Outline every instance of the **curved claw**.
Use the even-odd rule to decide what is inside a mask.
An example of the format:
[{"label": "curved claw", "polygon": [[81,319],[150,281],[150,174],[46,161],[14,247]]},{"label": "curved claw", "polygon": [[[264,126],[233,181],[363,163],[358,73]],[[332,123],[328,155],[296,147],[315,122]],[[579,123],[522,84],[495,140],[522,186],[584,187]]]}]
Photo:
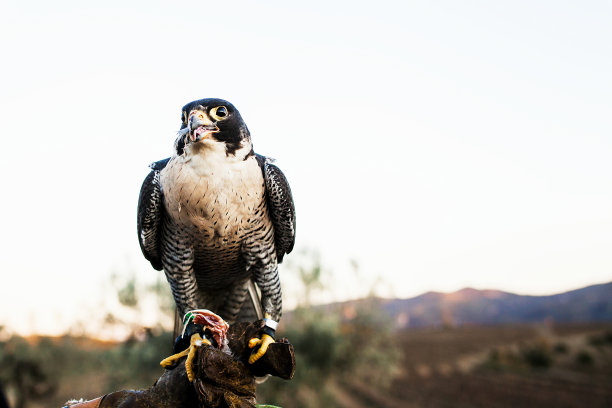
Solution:
[{"label": "curved claw", "polygon": [[174,365],[179,359],[187,355],[187,358],[185,362],[185,368],[190,382],[193,382],[195,375],[193,372],[193,360],[195,357],[196,348],[201,346],[203,344],[211,345],[211,342],[206,339],[202,339],[199,333],[196,333],[191,336],[190,341],[190,346],[186,349],[178,353],[168,357],[161,361],[160,365],[165,368],[168,366]]},{"label": "curved claw", "polygon": [[253,348],[259,345],[259,349],[250,356],[248,363],[252,364],[262,357],[267,351],[269,345],[275,341],[271,336],[267,334],[263,334],[261,339],[257,338],[253,338],[249,340],[249,345],[248,343],[249,348]]},{"label": "curved claw", "polygon": [[188,354],[189,350],[189,348],[170,356],[164,359],[160,362],[160,365],[165,368],[176,364],[180,358],[181,358]]}]

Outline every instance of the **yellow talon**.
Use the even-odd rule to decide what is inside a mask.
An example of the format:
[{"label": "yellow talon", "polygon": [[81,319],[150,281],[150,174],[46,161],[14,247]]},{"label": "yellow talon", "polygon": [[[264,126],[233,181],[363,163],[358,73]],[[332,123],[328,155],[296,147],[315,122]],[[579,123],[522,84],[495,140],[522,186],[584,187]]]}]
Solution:
[{"label": "yellow talon", "polygon": [[195,376],[193,372],[192,363],[195,356],[196,348],[201,346],[203,344],[211,345],[211,342],[206,339],[202,339],[199,333],[196,333],[191,336],[190,341],[190,346],[186,349],[178,353],[168,357],[161,361],[160,365],[165,368],[166,367],[174,364],[181,358],[187,355],[187,358],[185,362],[185,368],[190,382],[193,382]]},{"label": "yellow talon", "polygon": [[252,354],[249,358],[249,363],[252,364],[262,357],[267,351],[269,345],[275,341],[271,336],[267,334],[263,334],[261,339],[255,338],[250,339],[248,344],[249,348],[253,348],[260,344],[260,346],[256,353]]},{"label": "yellow talon", "polygon": [[189,349],[186,349],[181,352],[170,356],[164,359],[160,362],[160,365],[165,368],[167,367],[175,364],[177,360],[178,360],[182,357],[188,354]]}]

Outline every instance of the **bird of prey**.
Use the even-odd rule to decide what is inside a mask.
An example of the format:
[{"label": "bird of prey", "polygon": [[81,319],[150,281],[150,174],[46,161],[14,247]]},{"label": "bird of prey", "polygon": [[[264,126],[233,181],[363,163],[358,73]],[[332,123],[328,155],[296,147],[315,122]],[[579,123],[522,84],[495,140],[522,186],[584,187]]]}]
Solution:
[{"label": "bird of prey", "polygon": [[164,270],[180,315],[195,309],[208,309],[218,314],[229,323],[264,318],[265,326],[260,339],[253,339],[251,347],[260,346],[250,359],[252,363],[265,353],[269,344],[274,341],[274,334],[282,312],[281,293],[277,264],[293,249],[295,238],[295,209],[290,188],[285,176],[272,159],[254,153],[250,133],[238,110],[227,101],[215,97],[188,102],[182,109],[180,130],[174,144],[174,152],[171,157],[151,164],[151,171],[144,181],[139,195],[137,222],[139,242],[143,254],[155,269]]}]

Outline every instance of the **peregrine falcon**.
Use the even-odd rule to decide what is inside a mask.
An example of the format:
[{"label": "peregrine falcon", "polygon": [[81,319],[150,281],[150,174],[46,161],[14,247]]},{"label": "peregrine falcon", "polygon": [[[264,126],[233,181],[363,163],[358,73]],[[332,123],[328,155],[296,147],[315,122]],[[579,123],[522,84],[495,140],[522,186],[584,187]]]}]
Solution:
[{"label": "peregrine falcon", "polygon": [[274,335],[282,310],[278,265],[293,248],[295,239],[295,209],[290,188],[284,175],[271,158],[254,153],[250,133],[239,112],[231,103],[221,99],[208,98],[190,102],[182,108],[181,127],[176,138],[172,157],[153,163],[140,191],[137,221],[139,243],[144,256],[156,270],[164,270],[180,315],[194,309],[211,309],[229,323],[263,318],[266,323],[263,336],[252,343],[252,347],[259,345],[259,351],[252,356],[252,362],[264,354]]}]

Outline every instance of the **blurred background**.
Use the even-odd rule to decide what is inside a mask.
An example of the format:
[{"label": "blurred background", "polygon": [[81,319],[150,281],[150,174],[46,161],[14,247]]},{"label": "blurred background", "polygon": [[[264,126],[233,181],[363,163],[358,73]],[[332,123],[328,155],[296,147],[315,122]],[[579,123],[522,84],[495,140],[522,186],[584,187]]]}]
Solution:
[{"label": "blurred background", "polygon": [[260,401],[289,407],[612,406],[612,99],[612,5],[601,0],[584,4],[515,1],[421,2],[312,1],[303,3],[237,1],[230,5],[214,2],[108,1],[98,4],[7,0],[0,5],[0,167],[2,227],[0,237],[0,385],[12,407],[59,406],[69,398],[92,398],[117,389],[147,387],[163,372],[157,362],[168,353],[174,306],[163,274],[153,270],[140,253],[136,233],[136,207],[139,189],[151,162],[170,156],[184,103],[207,96],[231,100],[248,123],[256,152],[275,158],[292,185],[298,220],[296,248],[281,267],[285,312],[279,331],[296,345],[298,370],[292,382],[270,380],[258,388]]}]

